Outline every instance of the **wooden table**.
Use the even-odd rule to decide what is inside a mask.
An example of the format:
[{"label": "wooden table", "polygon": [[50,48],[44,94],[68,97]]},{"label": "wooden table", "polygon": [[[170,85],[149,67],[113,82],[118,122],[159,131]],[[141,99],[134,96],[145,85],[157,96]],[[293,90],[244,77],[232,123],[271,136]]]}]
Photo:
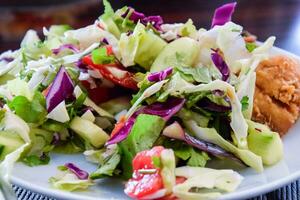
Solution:
[{"label": "wooden table", "polygon": [[[263,41],[269,36],[273,35],[277,37],[276,45],[294,53],[300,55],[300,1],[296,0],[239,0],[236,11],[233,17],[233,21],[244,26],[245,29],[258,36],[259,40]],[[192,18],[197,27],[209,28],[214,9],[221,4],[230,1],[192,0],[117,0],[111,1],[115,10],[125,5],[129,5],[148,15],[161,15],[164,19],[164,21],[169,23],[176,22],[185,22],[188,18]],[[97,16],[102,12],[102,7],[100,1],[86,0],[82,0],[86,5],[86,9],[81,8],[84,6],[76,6],[69,4],[70,9],[65,10],[53,9],[53,13],[58,12],[65,17],[57,18],[56,16],[55,20],[46,20],[42,13],[45,6],[35,10],[40,10],[41,17],[37,14],[36,20],[25,16],[20,16],[15,20],[22,21],[29,21],[27,25],[23,23],[21,27],[25,30],[29,28],[33,28],[41,30],[42,26],[48,26],[52,23],[69,23],[75,27],[80,27],[92,23]],[[22,7],[16,6],[19,1],[11,0],[7,3],[0,1],[0,11],[5,14],[0,19],[0,25],[10,18],[5,16],[6,10],[14,13]],[[0,36],[0,52],[10,48],[18,48],[21,36],[25,33],[21,32],[18,37],[6,39]],[[20,29],[19,25],[13,24],[9,26],[12,35],[15,29]],[[68,14],[75,16],[73,20],[66,19]],[[61,7],[56,0],[54,0],[56,6]],[[23,4],[30,2],[30,0],[26,0]],[[74,10],[80,11],[80,13],[74,13]],[[49,7],[49,3],[45,5]]]}]

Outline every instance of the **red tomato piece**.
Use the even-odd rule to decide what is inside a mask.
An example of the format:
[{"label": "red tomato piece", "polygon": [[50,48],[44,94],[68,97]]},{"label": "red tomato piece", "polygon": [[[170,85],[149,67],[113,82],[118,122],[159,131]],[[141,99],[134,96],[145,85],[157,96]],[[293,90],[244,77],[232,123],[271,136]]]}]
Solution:
[{"label": "red tomato piece", "polygon": [[118,85],[135,90],[137,90],[138,89],[136,80],[134,78],[134,74],[127,71],[119,64],[115,63],[109,64],[94,64],[92,60],[90,55],[89,55],[82,58],[82,62],[92,69],[97,70],[101,73],[103,77],[109,80]]},{"label": "red tomato piece", "polygon": [[132,198],[138,199],[143,197],[144,196],[152,194],[157,191],[163,188],[163,182],[159,172],[157,172],[153,174],[146,174],[134,175],[137,177],[131,179],[127,182],[125,190],[124,190],[126,194]]},{"label": "red tomato piece", "polygon": [[[125,193],[132,198],[137,199],[141,198],[145,196],[150,195],[156,192],[164,187],[162,178],[160,174],[160,169],[155,166],[153,162],[153,157],[160,157],[161,153],[164,149],[162,146],[157,146],[155,147],[154,147],[150,150],[146,150],[138,153],[133,160],[133,170],[134,168],[133,176],[127,183],[125,189]],[[139,171],[144,169],[145,170],[153,169],[155,171],[152,173],[142,173]]]},{"label": "red tomato piece", "polygon": [[158,157],[159,159],[161,152],[165,149],[161,146],[158,146],[154,147],[150,150],[146,150],[138,153],[133,160],[133,170],[146,169],[156,169],[153,162],[153,157]]}]

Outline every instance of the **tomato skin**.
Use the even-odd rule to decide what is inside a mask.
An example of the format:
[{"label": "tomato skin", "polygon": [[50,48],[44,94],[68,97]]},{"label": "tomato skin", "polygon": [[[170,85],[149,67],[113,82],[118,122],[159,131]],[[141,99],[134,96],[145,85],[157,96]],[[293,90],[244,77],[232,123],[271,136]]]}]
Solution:
[{"label": "tomato skin", "polygon": [[138,153],[133,160],[132,165],[133,163],[133,170],[146,169],[158,169],[158,168],[154,166],[153,159],[153,157],[160,157],[161,152],[165,149],[161,146],[157,146],[155,147],[154,147],[150,150],[146,150]]},{"label": "tomato skin", "polygon": [[163,188],[163,182],[161,177],[159,173],[159,171],[155,172],[157,173],[151,174],[141,174],[137,172],[134,172],[133,178],[128,181],[126,185],[126,187],[124,191],[126,194],[132,198],[138,199],[143,197],[144,196],[149,195]]},{"label": "tomato skin", "polygon": [[[121,65],[116,63],[108,64],[94,64],[92,60],[90,55],[88,55],[82,58],[82,62],[87,65],[90,69],[97,70],[102,74],[102,76],[108,80],[109,80],[116,84],[133,90],[138,90],[137,83],[134,78],[134,74],[127,71]],[[122,78],[118,77],[111,72],[111,70],[118,71],[124,75]],[[107,51],[111,51],[112,53],[112,49]]]},{"label": "tomato skin", "polygon": [[[160,174],[160,169],[156,166],[154,165],[153,161],[153,157],[160,157],[161,153],[164,149],[162,146],[157,146],[155,147],[154,147],[150,150],[146,150],[138,153],[133,160],[133,168],[134,170],[132,178],[127,182],[124,192],[129,196],[132,198],[137,199],[141,198],[147,195],[154,194],[152,193],[156,192],[164,187],[162,178]],[[156,172],[147,174],[143,174],[138,171],[142,169],[152,169]]]}]

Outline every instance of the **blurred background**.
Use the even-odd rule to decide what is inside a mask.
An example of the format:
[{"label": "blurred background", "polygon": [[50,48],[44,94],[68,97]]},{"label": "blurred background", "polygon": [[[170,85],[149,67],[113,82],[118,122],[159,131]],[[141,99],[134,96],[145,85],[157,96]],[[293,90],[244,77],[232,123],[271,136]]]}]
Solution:
[{"label": "blurred background", "polygon": [[[69,24],[74,28],[78,28],[92,23],[103,11],[101,0],[4,0],[0,0],[0,52],[10,49],[17,49],[23,36],[28,29],[34,29],[40,32],[44,26],[48,27],[52,24]],[[277,36],[276,46],[283,48],[296,54],[300,55],[300,0],[239,0],[236,11],[233,17],[233,21],[239,23],[248,31],[258,36],[258,40],[265,40],[268,36],[273,35]],[[192,18],[197,27],[209,28],[212,16],[215,8],[227,2],[233,2],[222,0],[215,1],[209,0],[110,0],[115,10],[125,5],[129,5],[133,7],[138,11],[145,13],[147,15],[161,15],[165,22],[171,23],[174,22],[185,22],[188,18]]]}]

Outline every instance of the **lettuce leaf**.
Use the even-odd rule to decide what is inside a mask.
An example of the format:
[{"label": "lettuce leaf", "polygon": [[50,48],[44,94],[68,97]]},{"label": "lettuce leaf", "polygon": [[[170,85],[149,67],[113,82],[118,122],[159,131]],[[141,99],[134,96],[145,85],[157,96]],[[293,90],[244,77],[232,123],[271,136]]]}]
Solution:
[{"label": "lettuce leaf", "polygon": [[2,122],[4,127],[3,126],[4,130],[13,132],[17,134],[24,140],[25,144],[19,147],[18,149],[11,153],[6,156],[4,160],[0,163],[0,195],[2,191],[4,198],[6,199],[16,199],[14,191],[12,189],[10,182],[11,173],[13,169],[14,163],[19,159],[21,155],[30,145],[31,141],[29,135],[29,128],[27,124],[20,118],[16,115],[11,112],[7,111],[5,114],[4,122]]},{"label": "lettuce leaf", "polygon": [[240,184],[243,178],[236,172],[232,170],[218,170],[206,168],[184,166],[182,167],[176,168],[175,172],[176,176],[184,177],[188,179],[184,183],[178,184],[173,188],[173,192],[175,196],[181,199],[197,200],[212,199],[217,199],[223,194],[221,193],[231,192],[235,191]]},{"label": "lettuce leaf", "polygon": [[221,136],[218,134],[214,128],[205,128],[199,127],[195,121],[191,120],[189,121],[184,121],[184,124],[189,131],[195,135],[195,137],[199,138],[200,139],[217,145],[229,152],[233,153],[234,154],[238,157],[246,164],[251,167],[255,169],[256,171],[261,172],[263,171],[263,167],[262,158],[259,156],[246,149],[242,149],[235,146],[231,143],[227,141]]},{"label": "lettuce leaf", "polygon": [[47,114],[47,112],[45,108],[45,100],[44,96],[40,93],[36,91],[33,97],[31,102],[24,96],[17,96],[8,104],[10,108],[10,109],[14,110],[17,115],[22,118],[25,122],[29,123],[33,123],[40,124],[44,122]]},{"label": "lettuce leaf", "polygon": [[89,186],[93,185],[93,182],[89,179],[82,179],[84,180],[79,179],[76,175],[65,168],[63,167],[59,167],[59,172],[57,175],[50,178],[49,181],[55,189],[56,188],[62,190],[70,191],[79,190],[84,190],[88,188]]}]

